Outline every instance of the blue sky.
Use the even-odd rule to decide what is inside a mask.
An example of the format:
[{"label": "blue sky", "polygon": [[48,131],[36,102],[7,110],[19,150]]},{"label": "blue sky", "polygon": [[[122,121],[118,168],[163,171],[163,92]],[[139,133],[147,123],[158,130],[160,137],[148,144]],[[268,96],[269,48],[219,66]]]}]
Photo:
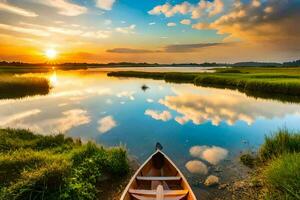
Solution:
[{"label": "blue sky", "polygon": [[143,62],[158,62],[162,63],[179,62],[207,62],[212,61],[223,62],[246,61],[250,60],[259,61],[282,61],[296,59],[299,54],[300,34],[300,29],[297,24],[300,19],[300,0],[292,0],[177,0],[171,1],[163,0],[29,0],[0,0],[0,31],[1,47],[0,60],[18,60],[36,62],[46,60],[44,53],[47,49],[53,49],[58,52],[57,61],[62,62],[70,61],[83,62],[116,62],[120,61]]}]

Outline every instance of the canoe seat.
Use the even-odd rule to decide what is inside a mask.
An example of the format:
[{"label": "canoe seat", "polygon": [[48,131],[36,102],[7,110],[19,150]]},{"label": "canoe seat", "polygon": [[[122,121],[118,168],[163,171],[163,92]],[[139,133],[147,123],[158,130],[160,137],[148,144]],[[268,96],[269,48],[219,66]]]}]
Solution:
[{"label": "canoe seat", "polygon": [[[147,196],[141,195],[132,194],[131,196],[135,198],[135,199],[142,200],[157,200],[157,198],[152,196],[151,198],[151,196]],[[179,200],[183,199],[186,195],[182,195],[180,196],[166,197],[165,196],[163,200]]]},{"label": "canoe seat", "polygon": [[[129,189],[129,193],[132,195],[142,195],[150,197],[156,197],[157,193],[157,190],[149,190],[133,189]],[[187,195],[188,194],[188,190],[164,190],[163,193],[164,197],[168,197],[177,196]]]},{"label": "canoe seat", "polygon": [[137,180],[150,181],[177,181],[181,180],[181,177],[179,176],[137,176],[136,178]]}]

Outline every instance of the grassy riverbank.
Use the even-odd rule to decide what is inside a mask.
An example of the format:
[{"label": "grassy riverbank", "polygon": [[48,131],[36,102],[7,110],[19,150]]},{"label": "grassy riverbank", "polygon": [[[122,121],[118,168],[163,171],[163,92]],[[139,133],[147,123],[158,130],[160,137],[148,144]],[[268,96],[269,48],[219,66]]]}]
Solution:
[{"label": "grassy riverbank", "polygon": [[269,199],[300,199],[300,132],[291,132],[285,129],[283,129],[278,131],[271,136],[266,138],[264,143],[261,147],[258,152],[256,156],[246,154],[241,157],[241,160],[244,164],[254,168],[255,173],[253,173],[251,179],[260,182],[262,187],[257,190],[260,192],[264,198]]},{"label": "grassy riverbank", "polygon": [[[111,185],[110,180],[118,181],[128,173],[129,168],[126,151],[122,148],[113,148],[107,149],[92,143],[82,144],[80,140],[74,140],[63,135],[49,136],[36,135],[26,130],[0,129],[0,199],[71,199],[103,199],[102,196],[107,195],[109,191],[109,187],[101,188],[100,185]],[[112,190],[117,188],[110,188]]]},{"label": "grassy riverbank", "polygon": [[240,68],[218,69],[213,73],[199,73],[153,72],[122,71],[114,72],[110,72],[108,76],[126,77],[149,78],[163,80],[168,82],[185,83],[193,83],[200,86],[207,86],[221,88],[237,89],[251,96],[265,97],[277,95],[282,95],[282,97],[277,97],[283,100],[295,97],[300,95],[300,68],[273,68]]},{"label": "grassy riverbank", "polygon": [[50,90],[50,86],[49,82],[46,78],[32,77],[23,77],[12,75],[7,75],[9,74],[3,75],[4,74],[0,75],[0,99],[19,98],[25,97],[26,96],[39,95],[43,95],[48,94]]}]

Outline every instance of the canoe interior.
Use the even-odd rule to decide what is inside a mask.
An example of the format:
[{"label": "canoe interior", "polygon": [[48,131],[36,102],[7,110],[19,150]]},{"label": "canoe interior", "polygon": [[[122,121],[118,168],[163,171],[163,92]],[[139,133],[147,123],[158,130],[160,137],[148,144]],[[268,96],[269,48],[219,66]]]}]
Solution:
[{"label": "canoe interior", "polygon": [[[186,180],[182,174],[179,170],[165,154],[158,150],[158,151],[151,156],[141,167],[132,178],[123,195],[123,199],[120,200],[137,200],[139,199],[134,197],[137,195],[130,194],[129,190],[147,191],[145,192],[151,191],[155,191],[159,185],[163,186],[164,191],[177,192],[187,191],[187,194],[180,197],[178,196],[178,200],[194,200],[196,199],[191,189]],[[146,194],[144,199],[155,199],[150,195],[146,198]],[[163,199],[168,199],[167,197]]]}]

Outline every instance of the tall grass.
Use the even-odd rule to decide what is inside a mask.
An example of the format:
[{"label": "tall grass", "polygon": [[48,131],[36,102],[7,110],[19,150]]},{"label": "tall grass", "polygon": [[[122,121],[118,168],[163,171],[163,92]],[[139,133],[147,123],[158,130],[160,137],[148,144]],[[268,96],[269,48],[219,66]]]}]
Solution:
[{"label": "tall grass", "polygon": [[271,161],[265,169],[264,172],[265,181],[267,185],[269,192],[270,199],[300,199],[300,153],[291,153],[287,154],[283,154],[278,158]]},{"label": "tall grass", "polygon": [[33,95],[44,95],[49,93],[50,89],[50,85],[47,79],[43,78],[33,77],[20,77],[12,75],[0,75],[0,99],[16,98],[20,98]]},{"label": "tall grass", "polygon": [[266,161],[270,159],[278,157],[285,153],[300,153],[300,133],[293,132],[289,131],[285,128],[281,129],[280,129],[276,132],[270,136],[265,136],[265,141],[262,145],[259,150],[259,157],[261,161]]},{"label": "tall grass", "polygon": [[0,200],[9,199],[95,199],[97,195],[101,199],[97,191],[96,185],[100,181],[102,176],[113,176],[115,181],[128,173],[129,168],[126,151],[122,148],[115,148],[107,149],[92,143],[83,144],[78,140],[67,138],[62,135],[52,136],[46,136],[38,135],[26,130],[0,129]]}]

